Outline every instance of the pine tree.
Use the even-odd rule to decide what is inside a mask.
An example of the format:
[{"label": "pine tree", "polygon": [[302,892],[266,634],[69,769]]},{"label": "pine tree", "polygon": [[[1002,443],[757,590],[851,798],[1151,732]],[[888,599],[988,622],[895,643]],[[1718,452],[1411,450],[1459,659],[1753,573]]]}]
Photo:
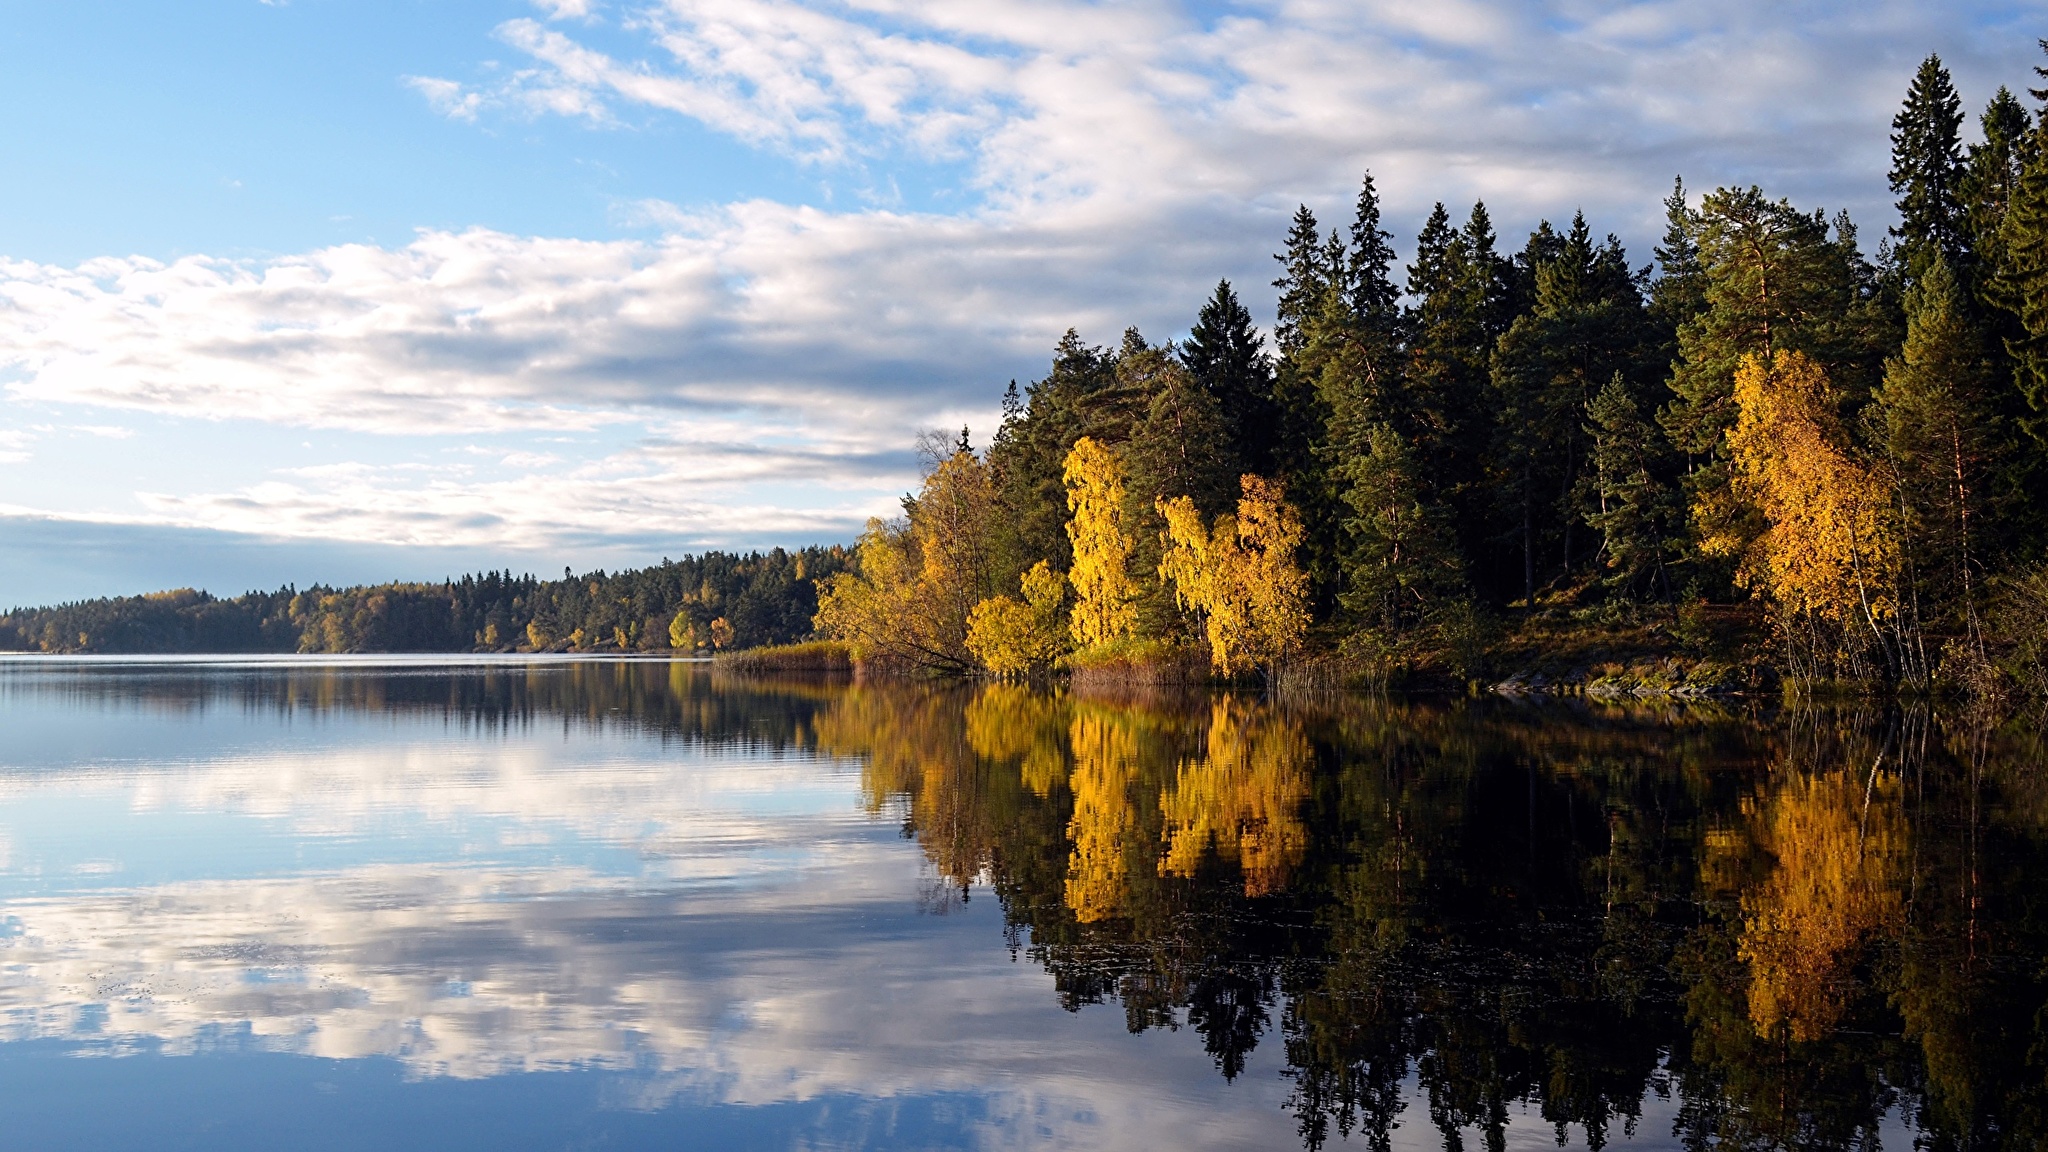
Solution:
[{"label": "pine tree", "polygon": [[2025,109],[2006,87],[2000,87],[1979,119],[1984,141],[1969,147],[1961,193],[1969,243],[1976,256],[1978,271],[1974,286],[1980,301],[2003,263],[2002,228],[2025,166],[2031,127]]},{"label": "pine tree", "polygon": [[1902,507],[1906,559],[1920,594],[1906,605],[1934,622],[1960,627],[1973,644],[1978,642],[1978,596],[1987,541],[1983,515],[1989,493],[1985,472],[1999,451],[2000,423],[1992,407],[1992,370],[1985,357],[1982,339],[1969,320],[1965,298],[1945,260],[1936,259],[1907,297],[1908,333],[1901,355],[1890,363],[1874,409],[1882,419],[1885,449]]},{"label": "pine tree", "polygon": [[1576,531],[1588,514],[1590,462],[1582,417],[1602,386],[1617,373],[1632,379],[1647,372],[1648,326],[1639,290],[1618,242],[1612,236],[1596,248],[1582,214],[1562,236],[1545,225],[1534,233],[1522,259],[1532,281],[1533,306],[1499,340],[1490,366],[1495,407],[1499,418],[1492,456],[1502,471],[1495,488],[1501,519],[1514,523],[1522,560],[1521,598],[1531,607],[1540,573],[1548,573],[1554,555],[1559,576],[1569,576],[1592,554]]},{"label": "pine tree", "polygon": [[1937,257],[1948,262],[1952,269],[1968,269],[1971,261],[1962,193],[1964,169],[1959,133],[1962,120],[1961,103],[1949,75],[1937,55],[1931,55],[1919,66],[1900,112],[1893,119],[1890,189],[1896,194],[1900,223],[1891,233],[1899,242],[1901,261],[1910,283],[1918,280]]},{"label": "pine tree", "polygon": [[1244,467],[1261,473],[1271,469],[1277,413],[1274,405],[1272,367],[1263,350],[1263,340],[1228,280],[1221,280],[1210,300],[1205,303],[1180,350],[1181,361],[1196,382],[1215,399],[1227,428],[1227,440]]},{"label": "pine tree", "polygon": [[1992,292],[1994,301],[2010,315],[2013,332],[2004,341],[2014,364],[2016,384],[2026,403],[2018,423],[2041,446],[2048,449],[2048,148],[2035,146],[2016,187],[2002,229],[2003,258]]},{"label": "pine tree", "polygon": [[1425,623],[1440,604],[1464,595],[1464,581],[1456,541],[1444,509],[1427,497],[1414,457],[1403,438],[1389,426],[1377,425],[1366,434],[1366,450],[1346,462],[1341,471],[1345,501],[1352,514],[1343,522],[1348,538],[1342,606],[1371,627],[1399,635]]},{"label": "pine tree", "polygon": [[1715,190],[1689,218],[1704,280],[1705,308],[1678,327],[1678,355],[1670,377],[1671,398],[1657,417],[1676,448],[1687,456],[1687,493],[1694,538],[1727,538],[1753,529],[1754,523],[1731,498],[1727,435],[1735,422],[1733,383],[1738,366],[1749,356],[1769,364],[1778,351],[1800,350],[1818,359],[1840,395],[1867,395],[1866,362],[1878,352],[1875,335],[1853,324],[1869,278],[1855,251],[1853,233],[1839,227],[1833,237],[1820,213],[1806,214],[1753,188]]},{"label": "pine tree", "polygon": [[1664,479],[1668,449],[1660,430],[1644,414],[1624,378],[1618,373],[1609,379],[1588,409],[1584,432],[1591,438],[1598,509],[1587,516],[1587,523],[1602,535],[1601,553],[1608,571],[1607,584],[1627,595],[1652,595],[1668,601],[1673,591],[1668,567],[1682,530],[1683,510],[1675,488]]}]

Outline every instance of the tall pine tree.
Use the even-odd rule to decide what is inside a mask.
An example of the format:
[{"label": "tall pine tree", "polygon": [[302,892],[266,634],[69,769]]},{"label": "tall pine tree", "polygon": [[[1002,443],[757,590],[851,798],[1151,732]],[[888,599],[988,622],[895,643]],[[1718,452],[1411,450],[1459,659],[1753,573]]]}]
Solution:
[{"label": "tall pine tree", "polygon": [[1272,367],[1264,351],[1264,340],[1227,279],[1220,281],[1211,299],[1205,303],[1179,352],[1183,363],[1196,382],[1215,399],[1229,434],[1229,442],[1242,466],[1263,475],[1272,469],[1277,413],[1274,403]]}]

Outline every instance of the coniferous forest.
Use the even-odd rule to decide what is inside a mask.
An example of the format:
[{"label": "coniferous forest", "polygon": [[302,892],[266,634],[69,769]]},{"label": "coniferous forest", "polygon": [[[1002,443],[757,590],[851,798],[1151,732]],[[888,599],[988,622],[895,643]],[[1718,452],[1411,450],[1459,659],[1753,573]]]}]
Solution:
[{"label": "coniferous forest", "polygon": [[638,571],[544,581],[495,573],[437,585],[291,590],[219,601],[194,591],[81,603],[0,617],[0,645],[49,651],[697,650],[833,637],[863,662],[955,674],[1028,674],[1061,669],[1451,685],[1505,677],[1528,688],[1563,682],[1658,690],[1833,684],[1987,692],[2048,689],[2048,234],[2048,87],[1991,95],[1966,143],[1964,103],[1941,61],[1926,59],[1892,123],[1890,181],[1900,222],[1871,244],[1850,219],[1750,188],[1671,189],[1663,238],[1646,260],[1576,212],[1515,239],[1500,235],[1485,205],[1434,207],[1401,266],[1370,173],[1343,221],[1298,209],[1278,254],[1277,317],[1263,333],[1229,281],[1219,283],[1182,342],[1153,343],[1133,328],[1107,348],[1067,333],[1045,378],[1005,394],[1003,423],[990,444],[927,438],[925,480],[895,521],[872,521],[857,547],[695,558]]},{"label": "coniferous forest", "polygon": [[814,580],[845,567],[843,547],[740,555],[712,552],[637,570],[564,575],[559,581],[491,572],[438,583],[405,583],[349,588],[290,588],[223,599],[189,589],[132,597],[93,600],[0,615],[0,649],[71,653],[357,653],[494,651],[693,652],[777,645],[807,636],[816,607]]}]

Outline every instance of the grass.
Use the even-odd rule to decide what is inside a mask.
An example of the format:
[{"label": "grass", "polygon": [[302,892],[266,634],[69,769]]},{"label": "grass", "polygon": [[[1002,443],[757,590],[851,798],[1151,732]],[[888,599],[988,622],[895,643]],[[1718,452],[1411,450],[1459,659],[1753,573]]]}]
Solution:
[{"label": "grass", "polygon": [[722,670],[748,674],[818,673],[852,673],[855,665],[848,646],[841,642],[821,640],[784,645],[770,646],[718,654],[715,665]]}]

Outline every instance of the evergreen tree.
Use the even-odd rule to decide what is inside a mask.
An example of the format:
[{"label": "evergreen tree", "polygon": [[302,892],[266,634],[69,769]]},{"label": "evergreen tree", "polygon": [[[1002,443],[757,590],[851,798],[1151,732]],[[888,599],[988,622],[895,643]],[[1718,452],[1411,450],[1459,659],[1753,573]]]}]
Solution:
[{"label": "evergreen tree", "polygon": [[1429,499],[1407,443],[1393,428],[1380,424],[1367,431],[1364,450],[1345,463],[1340,472],[1350,516],[1343,522],[1347,537],[1343,607],[1371,627],[1398,635],[1426,622],[1439,605],[1463,595],[1464,585],[1456,541],[1444,509]]},{"label": "evergreen tree", "polygon": [[[1100,395],[1114,389],[1116,358],[1099,348],[1089,346],[1070,328],[1057,345],[1050,374],[1029,387],[1015,415],[1007,415],[988,453],[988,463],[1022,555],[1049,559],[1057,570],[1065,570],[1072,561],[1065,526],[1067,511],[1062,469],[1066,456],[1078,439],[1094,430]],[[1018,573],[1000,573],[1007,585]]]},{"label": "evergreen tree", "polygon": [[1433,210],[1418,240],[1416,262],[1408,268],[1408,291],[1414,302],[1404,321],[1409,337],[1404,383],[1410,409],[1406,435],[1428,490],[1450,511],[1459,535],[1461,552],[1477,575],[1485,567],[1477,561],[1498,550],[1490,546],[1498,528],[1489,522],[1487,453],[1493,436],[1489,368],[1490,351],[1512,317],[1507,288],[1506,262],[1497,254],[1491,221],[1482,202],[1476,204],[1463,228],[1454,230],[1441,204]]},{"label": "evergreen tree", "polygon": [[1532,606],[1540,572],[1549,572],[1549,557],[1556,556],[1558,576],[1569,576],[1591,553],[1575,530],[1588,515],[1590,461],[1581,421],[1601,386],[1618,373],[1629,379],[1645,374],[1647,324],[1640,293],[1618,242],[1612,237],[1596,248],[1582,213],[1561,237],[1545,224],[1534,233],[1522,260],[1533,272],[1533,308],[1515,321],[1497,343],[1490,371],[1498,421],[1493,454],[1502,471],[1494,493],[1521,549],[1521,599]]},{"label": "evergreen tree", "polygon": [[1396,255],[1388,242],[1392,235],[1381,228],[1382,212],[1373,178],[1368,171],[1363,179],[1350,232],[1348,294],[1350,306],[1362,323],[1392,332],[1399,323],[1399,289],[1390,278]]},{"label": "evergreen tree", "polygon": [[1742,511],[1731,495],[1727,434],[1734,424],[1733,383],[1737,367],[1749,356],[1770,364],[1778,351],[1798,350],[1818,361],[1837,393],[1853,406],[1869,393],[1872,360],[1881,365],[1887,328],[1871,321],[1873,276],[1856,251],[1853,228],[1841,217],[1832,236],[1822,213],[1804,213],[1753,188],[1715,190],[1689,216],[1704,282],[1705,308],[1680,325],[1670,383],[1671,399],[1659,412],[1659,422],[1688,463],[1686,483],[1695,538],[1728,537],[1744,532]]},{"label": "evergreen tree", "polygon": [[1300,205],[1292,221],[1283,252],[1274,257],[1283,267],[1283,275],[1272,283],[1279,292],[1275,333],[1276,350],[1284,357],[1299,348],[1305,339],[1303,328],[1307,320],[1320,309],[1323,297],[1331,279],[1316,217],[1306,205]]},{"label": "evergreen tree", "polygon": [[1334,353],[1344,346],[1341,332],[1351,324],[1349,257],[1340,234],[1333,230],[1326,244],[1318,239],[1314,215],[1304,207],[1296,213],[1286,252],[1278,257],[1287,273],[1274,285],[1282,290],[1276,332],[1281,353],[1275,374],[1274,392],[1277,414],[1271,470],[1303,510],[1304,519],[1315,526],[1304,545],[1302,559],[1319,601],[1326,602],[1335,581],[1333,520],[1325,515],[1330,497],[1325,442],[1330,419],[1321,378]]},{"label": "evergreen tree", "polygon": [[[1166,349],[1153,349],[1121,357],[1117,374],[1151,394],[1146,419],[1139,423],[1121,454],[1128,468],[1126,507],[1122,518],[1132,542],[1131,571],[1139,573],[1156,572],[1161,556],[1160,538],[1166,527],[1156,508],[1160,501],[1187,496],[1205,516],[1221,515],[1234,505],[1242,469],[1230,445],[1229,430],[1218,403]],[[1138,592],[1139,631],[1147,636],[1165,636],[1184,631],[1185,622],[1178,613],[1170,590],[1155,581],[1142,581]]]},{"label": "evergreen tree", "polygon": [[1662,244],[1654,248],[1659,274],[1650,291],[1649,311],[1662,327],[1668,329],[1674,342],[1677,328],[1706,309],[1707,279],[1698,242],[1694,237],[1699,224],[1688,207],[1682,178],[1675,180],[1672,193],[1665,201],[1667,226]]},{"label": "evergreen tree", "polygon": [[1226,443],[1231,444],[1244,467],[1261,474],[1271,470],[1277,412],[1274,405],[1272,367],[1263,349],[1263,340],[1228,280],[1221,280],[1212,298],[1205,303],[1180,350],[1181,361],[1196,382],[1215,399],[1227,429]]},{"label": "evergreen tree", "polygon": [[1960,629],[1976,644],[1981,571],[1988,544],[1984,514],[1990,494],[1986,471],[1999,452],[2000,423],[1992,405],[1993,379],[1982,341],[1969,319],[1966,299],[1945,260],[1937,258],[1907,296],[1908,334],[1900,356],[1890,363],[1874,410],[1881,416],[1886,453],[1901,504],[1906,561],[1914,595],[1902,598],[1915,615],[1940,614],[1943,606],[1953,607],[1956,619],[1929,621]]},{"label": "evergreen tree", "polygon": [[1984,141],[1969,147],[1961,193],[1968,241],[1975,255],[1978,271],[1975,284],[1980,301],[1987,298],[1986,290],[2003,263],[2002,229],[2025,165],[2031,127],[2025,109],[2006,87],[2000,87],[1979,119]]},{"label": "evergreen tree", "polygon": [[2010,316],[2014,331],[2005,341],[2013,361],[2017,386],[2026,403],[2020,422],[2023,429],[2040,445],[2048,448],[2048,149],[2035,145],[2014,191],[2001,233],[2003,253],[1992,297]]},{"label": "evergreen tree", "polygon": [[1890,189],[1896,194],[1900,223],[1891,233],[1898,240],[1901,263],[1910,281],[1917,281],[1937,257],[1949,263],[1952,270],[1969,268],[1970,256],[1962,190],[1965,170],[1960,143],[1961,103],[1949,75],[1937,55],[1931,55],[1919,66],[1900,112],[1893,119]]},{"label": "evergreen tree", "polygon": [[1598,508],[1587,516],[1587,523],[1601,534],[1608,585],[1628,595],[1649,594],[1668,601],[1673,590],[1668,568],[1682,531],[1683,507],[1676,490],[1665,478],[1668,447],[1658,427],[1646,417],[1624,378],[1618,373],[1609,379],[1588,409],[1585,432],[1591,439]]}]

